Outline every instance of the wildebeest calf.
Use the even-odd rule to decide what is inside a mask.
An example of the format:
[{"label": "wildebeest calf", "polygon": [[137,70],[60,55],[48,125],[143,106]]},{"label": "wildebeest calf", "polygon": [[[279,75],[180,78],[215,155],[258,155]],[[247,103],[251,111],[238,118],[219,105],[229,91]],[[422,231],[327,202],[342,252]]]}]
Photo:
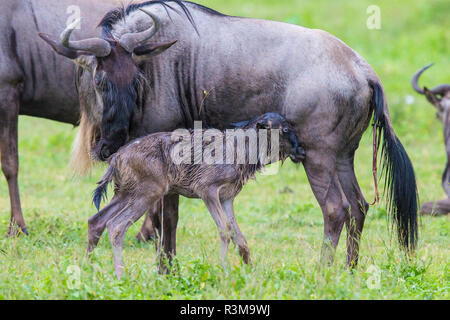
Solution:
[{"label": "wildebeest calf", "polygon": [[[230,237],[238,248],[244,263],[249,263],[249,249],[236,221],[233,208],[233,201],[246,182],[267,164],[290,157],[296,163],[304,159],[305,153],[286,119],[278,113],[267,113],[253,119],[234,125],[247,133],[241,141],[233,134],[231,143],[227,136],[230,131],[222,132],[215,130],[214,139],[210,139],[209,144],[200,140],[200,149],[196,143],[196,130],[185,130],[186,137],[167,132],[152,134],[136,140],[121,148],[109,161],[110,165],[94,194],[94,202],[98,209],[102,197],[106,194],[108,182],[114,181],[115,186],[113,199],[106,207],[89,219],[88,254],[94,249],[105,226],[108,230],[114,253],[115,272],[120,277],[123,267],[121,256],[124,235],[127,229],[147,211],[157,212],[155,209],[165,194],[174,193],[191,198],[201,198],[205,203],[218,228],[221,241],[221,258],[224,265]],[[159,225],[161,217],[155,213],[150,216],[154,225]],[[204,154],[212,144],[216,147],[209,155]],[[207,136],[206,130],[198,130],[202,135]],[[250,130],[256,140],[251,142]],[[206,160],[207,155],[215,160]],[[179,160],[182,153],[184,161]],[[217,157],[222,154],[225,158]]]}]

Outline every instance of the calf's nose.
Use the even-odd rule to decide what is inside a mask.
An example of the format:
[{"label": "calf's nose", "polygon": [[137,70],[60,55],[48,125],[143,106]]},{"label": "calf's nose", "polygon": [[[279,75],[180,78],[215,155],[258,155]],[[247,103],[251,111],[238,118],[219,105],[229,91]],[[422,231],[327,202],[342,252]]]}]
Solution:
[{"label": "calf's nose", "polygon": [[100,156],[100,160],[105,161],[111,154],[111,153],[108,148],[104,147],[101,149]]},{"label": "calf's nose", "polygon": [[304,160],[306,158],[306,154],[305,150],[301,147],[297,147],[296,150],[295,154],[298,155],[296,156],[302,160]]}]

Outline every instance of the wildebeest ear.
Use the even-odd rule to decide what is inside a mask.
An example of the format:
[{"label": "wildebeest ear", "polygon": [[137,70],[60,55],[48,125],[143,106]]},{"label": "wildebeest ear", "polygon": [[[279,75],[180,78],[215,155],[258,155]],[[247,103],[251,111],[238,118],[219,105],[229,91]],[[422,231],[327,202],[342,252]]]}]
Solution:
[{"label": "wildebeest ear", "polygon": [[179,40],[174,40],[176,41],[168,42],[169,43],[156,44],[152,43],[141,45],[137,47],[133,50],[133,56],[139,60],[140,61],[144,60],[151,57],[159,54],[163,52],[168,49],[178,41]]},{"label": "wildebeest ear", "polygon": [[436,107],[440,108],[440,99],[434,94],[426,87],[424,87],[424,93],[428,101]]},{"label": "wildebeest ear", "polygon": [[55,52],[71,60],[82,67],[88,69],[92,69],[92,59],[93,55],[88,52],[69,49],[63,46],[50,35],[43,33],[37,33],[46,43],[50,45]]}]

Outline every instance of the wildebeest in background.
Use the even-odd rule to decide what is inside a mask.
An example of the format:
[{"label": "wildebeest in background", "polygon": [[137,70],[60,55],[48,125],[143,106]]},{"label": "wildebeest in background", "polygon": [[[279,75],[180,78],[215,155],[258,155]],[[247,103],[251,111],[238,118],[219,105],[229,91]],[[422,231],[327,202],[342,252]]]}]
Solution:
[{"label": "wildebeest in background", "polygon": [[[91,74],[91,83],[97,93],[91,102],[92,109],[103,110],[99,140],[91,147],[102,161],[112,154],[129,139],[153,132],[168,131],[182,127],[192,128],[194,120],[202,120],[206,126],[222,129],[229,123],[251,118],[270,111],[282,113],[295,126],[294,131],[304,145],[307,155],[304,165],[312,190],[323,212],[325,237],[322,252],[322,260],[331,263],[344,223],[347,227],[347,263],[353,267],[358,261],[359,242],[368,206],[359,187],[354,170],[354,155],[363,133],[367,128],[373,115],[378,129],[378,142],[383,144],[382,152],[385,166],[388,211],[397,229],[399,243],[408,251],[414,250],[417,239],[417,194],[414,170],[407,154],[393,130],[382,85],[376,74],[363,58],[337,38],[325,32],[279,22],[228,16],[194,3],[168,0],[135,4],[109,12],[101,22],[103,47],[84,48],[68,40],[72,29],[63,30],[60,47],[70,50],[69,58],[79,55],[75,62],[82,64]],[[175,253],[175,236],[178,217],[178,195],[165,197],[164,250],[169,259]],[[179,41],[163,54],[151,57],[152,53],[168,48],[175,41]],[[83,51],[103,51],[95,56],[82,54]],[[98,125],[95,119],[88,119]]]},{"label": "wildebeest in background", "polygon": [[[59,33],[61,29],[66,27],[66,22],[69,18],[68,10],[69,6],[79,6],[82,19],[80,35],[84,37],[91,37],[96,35],[95,28],[98,22],[104,15],[106,11],[111,9],[117,5],[117,1],[113,0],[92,1],[88,0],[33,0],[29,1],[21,0],[1,0],[0,5],[1,16],[0,23],[0,79],[0,150],[2,170],[8,182],[11,204],[11,219],[9,234],[14,235],[16,230],[14,226],[16,223],[24,233],[28,233],[21,208],[17,178],[18,174],[18,165],[17,126],[19,114],[45,118],[78,126],[80,119],[80,102],[83,109],[85,99],[79,100],[75,81],[78,81],[78,90],[82,91],[85,96],[95,95],[95,91],[89,86],[84,87],[83,69],[79,69],[77,74],[75,65],[57,54],[40,39],[35,35],[40,31],[50,33]],[[86,132],[86,121],[82,120],[80,132]],[[89,118],[96,118],[96,114],[89,113]],[[83,150],[82,154],[88,156],[87,151]],[[90,109],[85,109],[84,116]]]},{"label": "wildebeest in background", "polygon": [[416,72],[412,78],[411,83],[415,91],[426,96],[427,100],[436,108],[437,117],[441,120],[444,128],[444,138],[446,147],[447,159],[447,163],[442,178],[442,186],[448,197],[444,199],[435,201],[427,202],[423,204],[421,210],[422,214],[428,214],[439,215],[448,214],[450,211],[450,111],[450,84],[441,84],[432,89],[428,89],[427,87],[421,88],[418,84],[418,79],[424,71],[434,64],[429,64]]},{"label": "wildebeest in background", "polygon": [[[154,225],[158,226],[160,219],[156,208],[165,194],[172,193],[178,194],[191,198],[199,198],[203,200],[217,226],[221,241],[221,263],[226,266],[226,254],[231,239],[239,249],[239,254],[247,265],[250,261],[250,252],[246,241],[236,221],[233,202],[248,180],[253,178],[267,164],[286,160],[289,156],[296,164],[305,159],[305,154],[290,124],[279,113],[267,113],[242,123],[239,127],[242,136],[253,133],[257,141],[236,140],[234,135],[240,131],[234,131],[230,139],[230,131],[216,131],[214,145],[221,144],[220,148],[214,149],[215,153],[211,161],[198,163],[196,162],[207,149],[210,142],[203,141],[198,145],[196,134],[206,134],[205,130],[192,131],[177,135],[172,132],[151,134],[143,138],[139,138],[122,148],[110,158],[109,167],[94,193],[94,202],[98,209],[101,200],[106,194],[108,184],[114,180],[114,197],[106,207],[89,219],[90,227],[88,237],[88,254],[94,249],[103,231],[97,227],[100,223],[106,225],[113,248],[115,271],[119,279],[123,271],[123,264],[121,256],[124,236],[128,228],[146,212],[150,211]],[[181,148],[189,158],[176,165],[174,160]],[[254,141],[257,147],[250,145]]]},{"label": "wildebeest in background", "polygon": [[[8,234],[15,234],[14,224],[17,223],[24,233],[28,233],[22,213],[17,180],[18,170],[17,124],[19,114],[36,116],[77,125],[80,115],[78,97],[75,84],[75,66],[57,55],[35,35],[39,31],[54,32],[64,26],[68,17],[66,13],[68,6],[74,4],[74,1],[45,1],[3,0],[0,4],[2,15],[0,22],[0,86],[0,147],[2,170],[8,182],[11,204],[11,222]],[[91,27],[102,11],[109,7],[99,2],[97,9],[92,7],[84,17],[84,21]],[[77,1],[81,5],[90,5],[88,1]],[[90,33],[87,31],[82,34],[89,37]]]}]

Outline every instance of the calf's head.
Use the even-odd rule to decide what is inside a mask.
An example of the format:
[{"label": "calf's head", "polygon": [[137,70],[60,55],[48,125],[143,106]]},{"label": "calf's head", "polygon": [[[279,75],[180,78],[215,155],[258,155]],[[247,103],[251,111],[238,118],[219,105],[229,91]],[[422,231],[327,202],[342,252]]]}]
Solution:
[{"label": "calf's head", "polygon": [[[114,38],[111,32],[105,32],[101,38],[94,38],[75,41],[70,40],[71,34],[80,21],[76,21],[62,32],[59,41],[54,40],[51,36],[40,33],[39,36],[43,39],[58,53],[72,60],[90,73],[90,85],[95,93],[90,100],[91,109],[101,110],[101,117],[100,136],[94,149],[93,156],[100,160],[104,161],[114,153],[129,140],[130,125],[139,100],[142,96],[143,85],[146,81],[141,74],[139,67],[142,62],[157,54],[161,53],[172,46],[176,41],[158,44],[148,42],[159,29],[161,24],[158,18],[150,12],[140,9],[153,20],[153,25],[148,29],[140,32],[123,34],[119,39]],[[86,87],[85,82],[83,86],[78,86],[79,90]]]},{"label": "calf's head", "polygon": [[446,111],[450,109],[450,84],[443,84],[436,87],[432,89],[428,89],[427,87],[421,88],[418,84],[418,80],[422,73],[434,64],[429,64],[416,72],[412,78],[411,83],[415,91],[426,96],[427,100],[436,108],[437,114],[441,121],[443,121],[443,116]]},{"label": "calf's head", "polygon": [[270,131],[273,130],[279,130],[279,155],[282,160],[285,160],[288,156],[293,162],[298,163],[304,160],[306,156],[304,149],[300,145],[296,134],[293,127],[291,125],[281,114],[273,112],[269,112],[256,117],[250,120],[232,124],[234,127],[241,128],[254,128],[258,130],[262,129]]}]

